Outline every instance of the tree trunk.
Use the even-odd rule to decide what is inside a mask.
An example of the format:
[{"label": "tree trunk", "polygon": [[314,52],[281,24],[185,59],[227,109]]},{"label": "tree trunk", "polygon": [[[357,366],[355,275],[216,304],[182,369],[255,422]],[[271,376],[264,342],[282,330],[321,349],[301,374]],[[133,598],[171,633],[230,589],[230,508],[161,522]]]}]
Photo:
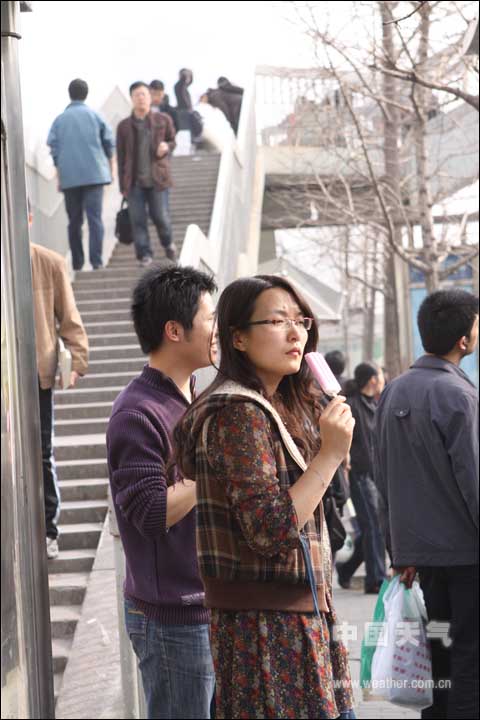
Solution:
[{"label": "tree trunk", "polygon": [[350,311],[350,281],[348,276],[349,264],[349,249],[350,229],[347,224],[344,229],[343,245],[344,261],[344,271],[343,275],[344,289],[344,302],[343,306],[342,319],[346,365],[345,371],[350,378],[352,372],[350,352]]},{"label": "tree trunk", "polygon": [[439,263],[435,262],[432,268],[431,272],[427,273],[425,279],[426,288],[429,295],[440,288],[439,271]]},{"label": "tree trunk", "polygon": [[[416,111],[416,118],[414,126],[418,202],[424,258],[430,269],[426,276],[426,287],[430,294],[439,288],[439,263],[437,243],[434,227],[432,209],[432,202],[428,178],[426,137],[427,107],[427,90],[422,86],[415,84],[412,88],[413,103]],[[421,17],[420,26],[420,37],[418,57],[421,73],[424,72],[425,64],[428,59],[430,20],[431,7],[429,3],[424,3],[419,11]]]},{"label": "tree trunk", "polygon": [[364,310],[363,337],[363,359],[366,361],[374,361],[374,353],[375,335],[374,331],[375,325],[375,291],[371,289],[368,289],[368,295],[370,295],[368,303]]},{"label": "tree trunk", "polygon": [[405,368],[402,367],[401,358],[397,302],[398,294],[396,284],[396,279],[393,254],[386,254],[384,271],[385,273],[385,282],[386,290],[384,306],[384,365],[391,378],[400,374]]},{"label": "tree trunk", "polygon": [[[374,358],[374,345],[375,335],[374,331],[375,325],[375,314],[376,292],[372,284],[376,281],[374,269],[371,274],[373,277],[369,278],[369,271],[370,239],[367,235],[364,259],[364,301],[363,328],[362,359],[366,361],[372,361]],[[374,262],[373,263],[375,268],[375,253],[373,253]]]},{"label": "tree trunk", "polygon": [[[391,377],[398,375],[401,371],[401,361],[399,328],[397,306],[397,293],[394,266],[394,259],[391,252],[385,252],[384,259],[384,271],[386,295],[385,300],[384,329],[384,364]],[[384,119],[384,152],[385,178],[391,189],[393,197],[389,198],[389,210],[395,222],[401,196],[400,185],[400,160],[398,151],[399,139],[399,132],[398,113],[396,107],[389,103],[388,112]],[[378,2],[382,19],[383,47],[386,63],[397,60],[393,36],[393,24],[388,24],[392,16],[394,2]],[[383,94],[387,100],[393,101],[397,100],[397,82],[395,78],[383,75]],[[401,241],[399,225],[395,223],[395,243],[401,247]]]}]

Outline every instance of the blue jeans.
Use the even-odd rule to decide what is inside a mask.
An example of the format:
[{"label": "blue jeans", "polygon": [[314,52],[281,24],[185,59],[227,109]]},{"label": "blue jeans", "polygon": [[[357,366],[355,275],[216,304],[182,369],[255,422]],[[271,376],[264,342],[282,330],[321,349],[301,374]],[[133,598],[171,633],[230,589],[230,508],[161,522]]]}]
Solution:
[{"label": "blue jeans", "polygon": [[53,410],[53,389],[42,389],[39,384],[39,400],[41,435],[42,459],[42,463],[44,490],[44,500],[46,527],[46,536],[55,540],[58,536],[57,524],[60,508],[60,494],[57,480],[56,467],[53,452],[53,423],[54,419]]},{"label": "blue jeans", "polygon": [[370,590],[381,584],[386,575],[385,556],[385,543],[380,526],[379,507],[379,498],[378,491],[371,477],[367,474],[358,474],[351,470],[350,477],[350,486],[351,498],[354,505],[361,534],[355,541],[354,553],[346,563],[337,564],[337,570],[342,580],[349,580],[354,574],[363,561],[365,561],[366,576],[365,581],[365,589]]},{"label": "blue jeans", "polygon": [[163,625],[156,621],[148,619],[131,601],[125,599],[125,618],[127,631],[138,659],[146,701],[148,718],[197,720],[210,719],[210,708],[215,686],[215,678],[210,649],[208,625]]},{"label": "blue jeans", "polygon": [[84,255],[82,241],[82,228],[85,210],[89,229],[89,257],[91,265],[95,268],[102,267],[102,256],[104,229],[102,219],[103,185],[90,185],[88,186],[81,186],[64,190],[66,210],[69,219],[68,232],[69,243],[72,256],[72,262],[74,270],[81,270],[84,263]]},{"label": "blue jeans", "polygon": [[169,209],[169,190],[160,191],[154,188],[144,188],[137,186],[133,186],[128,195],[128,208],[133,234],[137,259],[141,260],[145,257],[152,257],[152,253],[148,231],[147,206],[150,217],[156,228],[159,239],[164,249],[172,244],[172,233]]}]

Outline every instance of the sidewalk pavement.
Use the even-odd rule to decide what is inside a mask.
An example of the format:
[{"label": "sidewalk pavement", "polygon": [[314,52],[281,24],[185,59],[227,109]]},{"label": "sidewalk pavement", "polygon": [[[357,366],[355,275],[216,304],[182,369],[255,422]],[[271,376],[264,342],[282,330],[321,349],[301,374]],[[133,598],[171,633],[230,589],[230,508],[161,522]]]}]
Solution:
[{"label": "sidewalk pavement", "polygon": [[126,718],[121,682],[120,651],[113,548],[113,539],[109,532],[107,519],[103,530],[94,565],[90,577],[82,609],[82,614],[78,623],[56,706],[55,717],[59,720],[118,720]]},{"label": "sidewalk pavement", "polygon": [[344,622],[357,627],[357,637],[348,641],[348,646],[352,681],[354,688],[356,718],[381,720],[388,719],[412,720],[420,717],[420,712],[394,705],[381,699],[369,700],[364,699],[360,685],[360,660],[361,644],[364,633],[364,623],[372,621],[377,595],[364,594],[363,589],[362,566],[358,571],[352,582],[352,590],[343,590],[338,584],[334,570],[333,601],[339,623]]},{"label": "sidewalk pavement", "polygon": [[[82,616],[78,624],[56,709],[56,718],[64,720],[76,720],[97,718],[114,720],[126,717],[121,682],[120,651],[118,632],[118,620],[115,589],[115,574],[113,554],[113,540],[105,524],[82,610]],[[340,623],[345,622],[358,628],[356,639],[352,639],[348,644],[357,718],[413,720],[420,717],[419,713],[380,700],[366,701],[359,686],[360,666],[360,651],[365,622],[371,621],[377,596],[363,594],[362,565],[352,582],[354,589],[346,590],[339,587],[334,572],[334,604]]]}]

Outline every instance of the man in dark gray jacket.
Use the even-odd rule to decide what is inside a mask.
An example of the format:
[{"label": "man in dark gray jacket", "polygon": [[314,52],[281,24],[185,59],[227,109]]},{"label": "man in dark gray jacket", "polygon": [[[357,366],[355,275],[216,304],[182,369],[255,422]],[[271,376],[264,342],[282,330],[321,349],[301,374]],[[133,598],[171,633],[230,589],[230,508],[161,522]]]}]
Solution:
[{"label": "man in dark gray jacket", "polygon": [[[422,718],[478,718],[478,508],[478,395],[474,385],[459,366],[462,358],[475,351],[478,335],[478,298],[461,290],[435,292],[424,300],[418,314],[419,330],[426,353],[405,373],[390,383],[383,392],[376,415],[375,480],[388,509],[388,538],[395,571],[401,574],[401,580],[410,588],[418,571],[430,621],[450,626],[449,636],[431,640],[433,677],[437,685],[433,694],[433,705],[422,712]],[[450,688],[441,688],[439,681],[450,681]]]}]

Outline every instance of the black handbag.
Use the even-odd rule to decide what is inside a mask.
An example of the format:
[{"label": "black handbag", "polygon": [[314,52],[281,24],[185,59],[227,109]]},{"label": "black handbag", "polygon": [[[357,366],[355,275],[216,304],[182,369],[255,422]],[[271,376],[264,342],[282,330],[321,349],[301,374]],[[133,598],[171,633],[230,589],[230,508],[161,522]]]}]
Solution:
[{"label": "black handbag", "polygon": [[350,490],[348,476],[341,464],[337,469],[332,479],[330,487],[337,507],[340,511],[350,497]]},{"label": "black handbag", "polygon": [[343,547],[347,534],[337,507],[331,488],[329,487],[323,498],[324,515],[329,535],[332,552],[335,553]]},{"label": "black handbag", "polygon": [[126,199],[123,197],[120,209],[117,213],[116,217],[115,232],[115,236],[118,238],[119,242],[125,245],[129,245],[133,243],[133,234],[128,211],[128,207],[124,207],[126,204]]}]

